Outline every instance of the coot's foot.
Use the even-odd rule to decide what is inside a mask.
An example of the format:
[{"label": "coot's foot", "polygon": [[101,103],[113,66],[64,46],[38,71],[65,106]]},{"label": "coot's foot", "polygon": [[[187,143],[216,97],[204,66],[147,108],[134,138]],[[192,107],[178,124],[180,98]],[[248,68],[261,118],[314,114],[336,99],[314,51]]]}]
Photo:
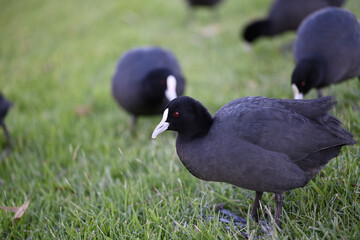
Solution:
[{"label": "coot's foot", "polygon": [[264,220],[260,220],[259,223],[261,227],[261,233],[263,233],[269,236],[274,236],[274,230],[271,224],[270,224]]},{"label": "coot's foot", "polygon": [[[240,230],[241,228],[245,228],[247,225],[247,221],[246,219],[239,216],[227,209],[223,208],[225,204],[218,204],[215,208],[215,210],[219,213],[220,213],[217,217],[219,221],[225,224],[233,224],[234,226],[233,228],[236,228]],[[261,233],[271,236],[273,235],[274,231],[271,225],[265,221],[260,219],[259,223],[261,227]],[[208,215],[204,215],[203,218],[205,220],[214,220],[215,218],[214,216]],[[248,237],[249,237],[247,233],[241,232],[240,232],[243,236]],[[227,226],[226,229],[227,229],[231,228],[231,226]]]},{"label": "coot's foot", "polygon": [[227,209],[223,208],[220,208],[216,210],[222,214],[220,215],[224,215],[224,219],[227,216],[229,220],[229,222],[231,221],[235,224],[233,225],[244,227],[248,224],[247,223],[246,219],[239,216]]},{"label": "coot's foot", "polygon": [[[220,222],[227,224],[231,224],[231,223],[238,227],[246,227],[247,223],[246,219],[239,216],[229,210],[224,208],[225,204],[223,203],[219,204],[218,203],[215,207],[215,211],[219,213],[218,218]],[[214,220],[215,217],[210,215],[206,215],[202,217],[206,220]]]}]

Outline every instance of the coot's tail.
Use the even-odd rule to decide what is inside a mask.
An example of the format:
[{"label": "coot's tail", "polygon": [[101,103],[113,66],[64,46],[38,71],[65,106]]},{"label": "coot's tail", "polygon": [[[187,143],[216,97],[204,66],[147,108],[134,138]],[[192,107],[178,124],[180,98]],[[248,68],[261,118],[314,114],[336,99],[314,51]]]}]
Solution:
[{"label": "coot's tail", "polygon": [[357,142],[353,139],[353,135],[341,126],[341,121],[334,116],[328,113],[335,104],[336,106],[336,102],[332,96],[322,97],[323,98],[304,100],[288,100],[283,103],[288,108],[295,112],[315,121],[322,127],[326,129],[336,138],[340,140],[338,145],[352,145]]},{"label": "coot's tail", "polygon": [[295,163],[298,165],[303,171],[305,171],[308,176],[309,179],[311,179],[332,159],[338,156],[340,152],[342,146],[336,146],[334,147],[333,147],[316,152],[309,155],[304,159]]},{"label": "coot's tail", "polygon": [[[291,105],[293,110],[294,111],[307,117],[315,121],[319,124],[319,127],[323,127],[326,132],[326,130],[332,135],[332,139],[331,143],[328,147],[324,147],[318,151],[310,154],[305,158],[295,163],[307,173],[310,179],[316,175],[331,159],[337,157],[339,154],[342,146],[355,144],[357,142],[353,139],[353,135],[341,126],[341,121],[334,116],[327,112],[337,103],[333,99],[333,97],[321,97],[323,98],[302,101],[294,100],[300,102],[297,104]],[[304,108],[303,104],[308,104],[308,106]]]}]

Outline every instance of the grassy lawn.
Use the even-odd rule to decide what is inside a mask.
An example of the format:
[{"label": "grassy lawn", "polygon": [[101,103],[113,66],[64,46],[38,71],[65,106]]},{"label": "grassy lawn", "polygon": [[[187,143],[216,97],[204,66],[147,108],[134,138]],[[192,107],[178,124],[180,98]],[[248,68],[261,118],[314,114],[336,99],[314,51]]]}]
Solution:
[{"label": "grassy lawn", "polygon": [[[272,238],[260,233],[260,226],[251,220],[245,229],[230,228],[218,221],[204,221],[201,216],[214,213],[216,203],[227,202],[226,207],[239,215],[247,216],[255,193],[226,184],[204,182],[193,177],[182,165],[175,152],[175,135],[169,132],[161,135],[154,141],[149,137],[162,116],[140,119],[135,137],[130,132],[130,116],[117,106],[110,93],[111,79],[119,56],[129,48],[141,45],[158,45],[171,49],[179,59],[188,82],[186,94],[200,100],[212,114],[225,103],[240,97],[257,95],[280,98],[292,98],[290,76],[294,66],[290,48],[296,34],[290,33],[277,38],[260,40],[251,51],[246,51],[239,39],[239,30],[250,20],[265,15],[269,0],[225,1],[218,14],[202,10],[197,11],[192,22],[186,23],[186,9],[182,0],[164,1],[160,0],[144,1],[84,1],[0,0],[0,90],[14,105],[6,120],[14,145],[11,156],[0,160],[0,206],[20,206],[30,199],[26,213],[17,222],[13,220],[13,213],[0,210],[0,239],[224,239],[243,238],[240,231],[256,237]],[[286,193],[282,229],[271,237],[289,239],[303,238],[316,239],[360,239],[360,146],[348,147],[305,187]],[[339,103],[332,112],[354,136],[357,141],[360,136],[360,83],[355,79],[323,90],[324,95],[334,95]],[[273,194],[267,192],[263,198],[262,219],[270,220],[275,208]],[[360,1],[348,0],[346,6],[360,18]],[[5,147],[5,140],[1,130],[0,137],[1,149]],[[312,91],[306,98],[316,97],[316,91]]]}]

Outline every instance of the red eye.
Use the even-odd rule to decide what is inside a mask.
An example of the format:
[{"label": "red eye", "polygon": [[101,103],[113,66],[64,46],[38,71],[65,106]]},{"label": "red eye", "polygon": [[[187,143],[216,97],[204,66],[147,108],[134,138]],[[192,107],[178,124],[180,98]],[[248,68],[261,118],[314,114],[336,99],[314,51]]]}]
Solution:
[{"label": "red eye", "polygon": [[302,88],[303,87],[305,86],[305,82],[303,80],[301,83]]},{"label": "red eye", "polygon": [[164,81],[165,80],[161,81],[161,85],[165,85],[167,83]]},{"label": "red eye", "polygon": [[179,113],[178,112],[174,112],[173,115],[174,117],[178,117],[179,115]]}]

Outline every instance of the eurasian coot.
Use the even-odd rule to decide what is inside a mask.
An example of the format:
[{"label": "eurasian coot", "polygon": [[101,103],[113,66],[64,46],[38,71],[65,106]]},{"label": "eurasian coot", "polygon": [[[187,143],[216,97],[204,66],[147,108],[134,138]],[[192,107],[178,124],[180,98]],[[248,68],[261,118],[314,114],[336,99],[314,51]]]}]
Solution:
[{"label": "eurasian coot", "polygon": [[292,74],[292,86],[294,93],[296,99],[303,98],[303,95],[308,93],[313,88],[318,89],[318,96],[321,97],[321,88],[355,77],[360,77],[360,24],[355,15],[349,11],[340,8],[330,7],[316,12],[307,17],[300,26],[297,35],[297,39],[294,48],[294,57],[296,66]]},{"label": "eurasian coot", "polygon": [[251,43],[255,41],[261,37],[269,37],[273,36],[278,35],[287,31],[292,31],[296,30],[304,18],[311,13],[323,8],[331,6],[336,6],[340,7],[344,4],[345,0],[275,0],[272,5],[270,9],[267,17],[263,19],[257,20],[247,25],[242,33],[243,39],[248,42]]},{"label": "eurasian coot", "polygon": [[129,112],[133,117],[133,128],[135,125],[137,116],[142,115],[148,115],[161,114],[169,101],[184,93],[185,81],[179,64],[173,53],[166,49],[153,46],[148,47],[137,47],[129,50],[122,55],[117,65],[116,71],[113,77],[112,84],[112,90],[113,96],[119,105]]},{"label": "eurasian coot", "polygon": [[280,224],[283,201],[283,192],[305,186],[330,160],[338,155],[342,146],[355,144],[351,133],[342,128],[339,119],[327,113],[335,103],[330,97],[308,100],[284,100],[261,97],[246,97],[235,100],[225,105],[212,116],[201,103],[189,97],[183,96],[175,99],[168,104],[163,114],[163,118],[152,134],[153,138],[165,130],[177,131],[176,150],[180,159],[189,172],[198,178],[208,181],[226,182],[242,188],[256,191],[256,196],[251,213],[252,217],[257,220],[257,212],[263,191],[275,193],[276,208],[275,215],[276,224]]}]

